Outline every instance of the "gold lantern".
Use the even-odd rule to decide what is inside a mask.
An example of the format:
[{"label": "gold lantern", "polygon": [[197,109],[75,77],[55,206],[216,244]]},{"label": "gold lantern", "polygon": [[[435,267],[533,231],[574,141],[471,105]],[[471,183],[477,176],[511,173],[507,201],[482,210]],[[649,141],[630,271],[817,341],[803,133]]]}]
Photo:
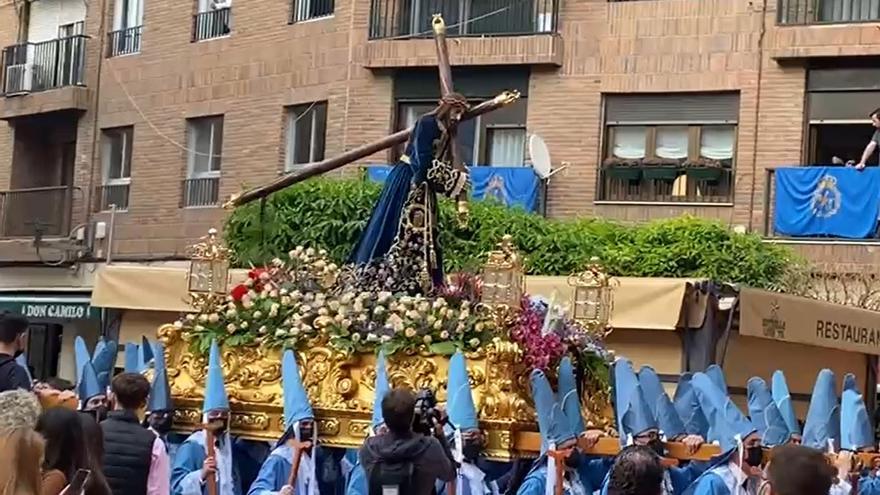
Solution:
[{"label": "gold lantern", "polygon": [[227,291],[229,267],[228,250],[217,242],[217,230],[212,228],[209,231],[207,236],[201,238],[201,242],[189,247],[189,253],[191,260],[188,275],[188,290],[193,298],[212,299],[219,296],[224,296]]},{"label": "gold lantern", "polygon": [[506,234],[498,245],[498,249],[489,253],[488,258],[483,270],[482,281],[482,294],[481,301],[485,306],[496,309],[507,308],[518,308],[523,294],[524,285],[523,262],[512,241],[512,236]]},{"label": "gold lantern", "polygon": [[604,336],[610,333],[610,320],[613,304],[613,294],[612,279],[604,269],[598,258],[592,257],[589,264],[583,272],[571,275],[568,280],[569,285],[573,287],[572,296],[572,317],[594,335]]}]

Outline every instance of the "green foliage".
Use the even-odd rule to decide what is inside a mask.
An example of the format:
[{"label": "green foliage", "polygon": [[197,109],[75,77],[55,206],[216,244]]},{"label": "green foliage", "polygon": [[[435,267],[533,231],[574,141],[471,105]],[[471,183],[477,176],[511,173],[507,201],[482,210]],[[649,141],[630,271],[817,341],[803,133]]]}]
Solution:
[{"label": "green foliage", "polygon": [[[689,217],[662,220],[631,226],[604,220],[583,218],[552,220],[489,202],[472,202],[469,225],[463,229],[456,225],[454,203],[442,200],[440,213],[442,229],[441,239],[447,272],[479,268],[488,250],[492,250],[504,234],[511,234],[525,257],[529,274],[566,275],[581,270],[592,256],[599,257],[613,275],[648,277],[695,277],[765,288],[777,288],[784,285],[792,269],[801,262],[788,248],[762,242],[759,236],[736,234],[719,222]],[[381,191],[380,185],[359,180],[316,179],[274,194],[264,205],[253,203],[235,211],[228,221],[225,232],[227,243],[234,251],[237,266],[262,265],[299,245],[326,249],[334,262],[342,263],[356,242]]]}]

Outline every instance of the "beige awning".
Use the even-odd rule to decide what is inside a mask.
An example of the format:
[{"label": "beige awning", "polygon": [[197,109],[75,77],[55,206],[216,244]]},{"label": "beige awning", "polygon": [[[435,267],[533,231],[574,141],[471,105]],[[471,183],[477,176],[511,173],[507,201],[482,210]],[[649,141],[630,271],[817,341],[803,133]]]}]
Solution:
[{"label": "beige awning", "polygon": [[[613,302],[611,321],[612,327],[618,329],[675,330],[681,326],[682,311],[688,286],[692,279],[618,277],[614,279]],[[556,294],[557,301],[564,304],[571,300],[573,288],[568,283],[568,277],[528,276],[525,284],[527,293],[549,298]]]},{"label": "beige awning", "polygon": [[[131,265],[109,265],[103,267],[98,271],[92,292],[91,304],[97,307],[154,311],[186,312],[194,310],[187,302],[187,270],[180,268],[154,267]],[[246,270],[231,270],[230,275],[231,284],[240,283],[246,276]]]},{"label": "beige awning", "polygon": [[[154,267],[131,265],[110,265],[99,269],[93,288],[91,304],[98,307],[139,310],[184,312],[194,310],[187,302],[186,279],[186,270],[182,268]],[[624,278],[618,278],[613,294],[612,327],[619,328],[654,330],[674,330],[681,326],[682,310],[690,279],[643,278]],[[567,282],[567,277],[528,276],[526,280],[527,293],[551,298],[555,291],[558,303],[564,304],[571,300],[572,288]],[[239,283],[246,277],[247,270],[231,270],[230,275],[231,285]]]},{"label": "beige awning", "polygon": [[741,289],[740,294],[740,316],[739,333],[745,335],[874,355],[880,355],[880,313],[868,310],[786,294],[775,293],[756,289]]}]

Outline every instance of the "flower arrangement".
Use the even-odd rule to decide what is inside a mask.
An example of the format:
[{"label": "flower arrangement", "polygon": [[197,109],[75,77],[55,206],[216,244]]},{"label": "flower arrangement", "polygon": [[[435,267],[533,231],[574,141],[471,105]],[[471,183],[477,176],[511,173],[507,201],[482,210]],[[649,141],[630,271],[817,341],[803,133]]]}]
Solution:
[{"label": "flower arrangement", "polygon": [[287,260],[275,259],[269,267],[251,269],[245,282],[233,288],[224,302],[201,308],[201,313],[187,315],[174,324],[179,328],[185,329],[192,345],[201,352],[206,352],[213,338],[222,344],[233,346],[257,344],[271,347],[296,348],[301,343],[322,335],[327,337],[331,346],[345,352],[371,351],[381,346],[389,354],[401,351],[425,351],[436,354],[453,354],[457,348],[472,352],[490,339],[496,329],[491,315],[476,310],[476,299],[479,295],[479,283],[476,277],[466,274],[451,276],[452,283],[435,297],[399,295],[388,292],[349,292],[336,290],[335,284],[340,272],[339,268],[328,260],[326,252],[298,247],[289,253]]},{"label": "flower arrangement", "polygon": [[226,346],[258,345],[274,348],[298,348],[321,336],[331,347],[347,353],[372,352],[381,347],[388,355],[400,352],[423,352],[440,355],[451,355],[457,350],[476,351],[496,337],[518,343],[523,350],[525,367],[552,371],[566,352],[576,356],[583,370],[607,371],[610,355],[600,340],[589,335],[584,328],[566,316],[564,310],[538,298],[524,297],[512,325],[501,327],[496,315],[479,305],[482,287],[479,276],[467,273],[452,274],[448,285],[432,296],[347,291],[336,284],[342,270],[327,259],[327,252],[297,247],[284,260],[274,259],[269,266],[251,269],[245,282],[234,287],[225,299],[203,305],[199,313],[186,315],[175,323],[196,351],[206,353],[213,339]]}]

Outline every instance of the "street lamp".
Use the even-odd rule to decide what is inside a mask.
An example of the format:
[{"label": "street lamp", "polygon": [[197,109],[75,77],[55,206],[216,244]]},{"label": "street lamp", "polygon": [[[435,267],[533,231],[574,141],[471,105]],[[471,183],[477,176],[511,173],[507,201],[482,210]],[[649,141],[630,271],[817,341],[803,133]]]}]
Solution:
[{"label": "street lamp", "polygon": [[512,236],[506,234],[498,245],[498,249],[489,253],[488,258],[483,270],[482,283],[482,293],[481,302],[486,306],[497,309],[505,308],[510,309],[519,307],[523,293],[524,279],[522,259],[516,249],[512,241]]},{"label": "street lamp", "polygon": [[225,295],[227,291],[229,266],[228,249],[218,243],[216,229],[211,228],[206,236],[201,238],[201,242],[190,247],[189,252],[191,260],[188,276],[188,290],[191,295],[206,298]]},{"label": "street lamp", "polygon": [[610,332],[610,318],[613,305],[612,290],[612,282],[611,278],[601,265],[598,258],[593,257],[584,271],[569,276],[568,281],[569,285],[573,287],[572,300],[572,317],[593,335],[603,336]]}]

